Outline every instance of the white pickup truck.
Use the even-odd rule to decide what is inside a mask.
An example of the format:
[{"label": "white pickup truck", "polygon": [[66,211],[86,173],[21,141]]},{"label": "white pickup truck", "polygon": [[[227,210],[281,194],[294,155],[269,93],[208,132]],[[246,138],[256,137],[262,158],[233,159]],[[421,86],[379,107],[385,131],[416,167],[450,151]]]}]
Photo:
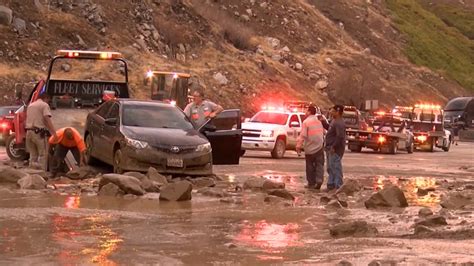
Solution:
[{"label": "white pickup truck", "polygon": [[242,142],[242,156],[247,150],[270,151],[273,158],[283,158],[286,150],[296,150],[297,138],[301,131],[302,122],[305,118],[305,113],[301,112],[293,112],[282,110],[266,110],[259,112],[248,121],[242,124],[243,139]]}]

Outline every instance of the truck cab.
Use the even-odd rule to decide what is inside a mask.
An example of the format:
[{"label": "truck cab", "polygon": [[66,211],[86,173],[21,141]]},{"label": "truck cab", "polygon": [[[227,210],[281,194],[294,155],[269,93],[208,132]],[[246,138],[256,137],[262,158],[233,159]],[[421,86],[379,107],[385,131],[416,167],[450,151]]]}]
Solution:
[{"label": "truck cab", "polygon": [[[14,119],[15,132],[6,140],[7,154],[12,160],[24,160],[29,157],[25,146],[26,132],[25,128],[26,118],[26,111],[29,104],[37,100],[40,94],[45,93],[51,97],[52,121],[56,129],[68,126],[76,128],[79,132],[83,133],[87,115],[97,106],[103,102],[104,92],[113,92],[116,97],[129,98],[128,75],[127,64],[120,53],[115,52],[95,51],[58,50],[55,57],[50,62],[46,80],[40,80],[36,85],[23,105],[16,111]],[[72,71],[63,71],[62,69],[65,64],[69,65]],[[94,73],[88,72],[83,69],[93,69]],[[102,74],[99,80],[98,73]]]},{"label": "truck cab", "polygon": [[451,133],[447,130],[445,130],[444,125],[443,109],[439,105],[427,104],[416,104],[413,110],[413,118],[411,124],[411,129],[415,138],[415,149],[425,150],[433,152],[435,148],[440,148],[445,151],[449,151],[451,144]]},{"label": "truck cab", "polygon": [[264,105],[260,111],[247,121],[242,124],[242,131],[243,135],[242,146],[242,155],[246,150],[269,151],[272,157],[276,159],[283,158],[286,150],[296,150],[297,139],[301,132],[302,123],[306,117],[305,111],[311,103],[305,102],[285,102],[282,107]]},{"label": "truck cab", "polygon": [[148,71],[145,78],[144,83],[145,86],[150,86],[152,100],[161,101],[166,103],[170,103],[177,106],[183,110],[190,101],[189,80],[191,74],[175,72],[155,71]]}]

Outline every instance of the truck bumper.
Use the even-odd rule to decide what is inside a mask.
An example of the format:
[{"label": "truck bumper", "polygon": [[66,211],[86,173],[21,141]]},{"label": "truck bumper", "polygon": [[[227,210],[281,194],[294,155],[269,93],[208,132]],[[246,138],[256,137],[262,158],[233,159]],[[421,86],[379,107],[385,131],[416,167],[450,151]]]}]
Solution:
[{"label": "truck bumper", "polygon": [[272,151],[274,148],[275,144],[275,140],[271,139],[248,139],[244,138],[242,141],[242,149],[245,150],[249,150],[268,151]]}]

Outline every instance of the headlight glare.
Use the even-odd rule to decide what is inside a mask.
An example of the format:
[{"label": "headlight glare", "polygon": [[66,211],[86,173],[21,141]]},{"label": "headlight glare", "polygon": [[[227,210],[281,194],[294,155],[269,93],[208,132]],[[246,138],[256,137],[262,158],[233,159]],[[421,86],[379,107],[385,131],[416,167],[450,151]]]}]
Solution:
[{"label": "headlight glare", "polygon": [[211,145],[210,143],[205,143],[207,144],[202,144],[197,146],[196,151],[199,152],[210,152],[212,150]]}]

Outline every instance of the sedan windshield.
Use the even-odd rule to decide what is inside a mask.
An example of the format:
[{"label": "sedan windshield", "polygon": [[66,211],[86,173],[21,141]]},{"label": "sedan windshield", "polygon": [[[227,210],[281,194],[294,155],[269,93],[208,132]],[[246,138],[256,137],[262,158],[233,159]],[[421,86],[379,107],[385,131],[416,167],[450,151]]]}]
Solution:
[{"label": "sedan windshield", "polygon": [[171,106],[148,104],[139,105],[125,104],[123,111],[123,125],[126,126],[138,127],[153,128],[167,128],[189,130],[194,128],[190,121],[185,116],[177,107]]},{"label": "sedan windshield", "polygon": [[288,119],[288,114],[278,113],[262,112],[258,112],[250,121],[250,122],[261,123],[276,124],[281,125],[285,125]]}]

